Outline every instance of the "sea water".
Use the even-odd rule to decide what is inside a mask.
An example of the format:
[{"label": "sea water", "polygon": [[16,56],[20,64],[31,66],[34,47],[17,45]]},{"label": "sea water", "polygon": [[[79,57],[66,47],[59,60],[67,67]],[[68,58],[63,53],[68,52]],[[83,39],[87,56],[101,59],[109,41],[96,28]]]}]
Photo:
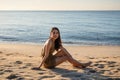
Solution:
[{"label": "sea water", "polygon": [[64,44],[85,45],[120,45],[120,11],[0,11],[0,42],[9,42],[28,43],[33,43],[42,44],[48,39],[50,34],[49,34],[52,27],[58,27],[60,30],[62,41]]}]

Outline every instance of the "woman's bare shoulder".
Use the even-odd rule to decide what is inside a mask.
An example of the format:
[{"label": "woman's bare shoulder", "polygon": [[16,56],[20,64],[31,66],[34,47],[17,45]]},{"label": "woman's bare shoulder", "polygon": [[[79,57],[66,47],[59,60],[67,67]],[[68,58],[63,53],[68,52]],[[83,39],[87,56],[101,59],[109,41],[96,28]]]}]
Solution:
[{"label": "woman's bare shoulder", "polygon": [[48,38],[50,39],[46,40],[45,45],[50,44],[54,43],[53,42],[52,39]]}]

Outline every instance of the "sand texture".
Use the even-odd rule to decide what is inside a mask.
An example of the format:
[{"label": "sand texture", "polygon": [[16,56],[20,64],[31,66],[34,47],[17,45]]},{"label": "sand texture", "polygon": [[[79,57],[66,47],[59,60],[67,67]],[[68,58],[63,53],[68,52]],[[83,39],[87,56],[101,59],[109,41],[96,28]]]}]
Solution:
[{"label": "sand texture", "polygon": [[43,67],[42,66],[41,70],[33,70],[32,68],[38,66],[41,60],[40,52],[41,52],[42,45],[36,45],[18,44],[10,44],[6,43],[8,44],[0,44],[0,80],[120,80],[120,46],[65,46],[65,47],[75,59],[83,63],[87,61],[92,61],[92,64],[88,67],[84,69],[79,69],[72,66],[69,62],[65,62],[61,64],[54,69],[46,69]]}]

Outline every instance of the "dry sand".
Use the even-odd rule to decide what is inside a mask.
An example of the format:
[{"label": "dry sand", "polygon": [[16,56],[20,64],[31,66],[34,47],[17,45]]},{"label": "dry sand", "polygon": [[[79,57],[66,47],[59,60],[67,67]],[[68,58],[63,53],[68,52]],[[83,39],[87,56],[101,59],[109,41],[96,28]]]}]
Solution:
[{"label": "dry sand", "polygon": [[43,45],[17,44],[7,44],[9,43],[3,44],[1,42],[0,47],[0,80],[40,80],[120,80],[120,46],[65,46],[65,47],[70,53],[74,58],[81,62],[92,61],[93,63],[88,67],[84,69],[80,69],[70,66],[72,65],[68,62],[65,62],[58,66],[54,69],[46,69],[42,67],[41,70],[33,70],[30,68],[36,67],[38,66],[41,60],[40,54],[42,46]]}]

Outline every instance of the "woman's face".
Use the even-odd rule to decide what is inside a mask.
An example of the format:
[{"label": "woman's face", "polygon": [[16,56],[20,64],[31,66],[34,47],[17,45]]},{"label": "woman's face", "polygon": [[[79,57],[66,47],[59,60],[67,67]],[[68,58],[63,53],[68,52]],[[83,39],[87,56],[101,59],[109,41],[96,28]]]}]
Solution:
[{"label": "woman's face", "polygon": [[51,38],[55,39],[55,40],[59,37],[59,33],[57,29],[56,31],[55,28],[51,33]]}]

